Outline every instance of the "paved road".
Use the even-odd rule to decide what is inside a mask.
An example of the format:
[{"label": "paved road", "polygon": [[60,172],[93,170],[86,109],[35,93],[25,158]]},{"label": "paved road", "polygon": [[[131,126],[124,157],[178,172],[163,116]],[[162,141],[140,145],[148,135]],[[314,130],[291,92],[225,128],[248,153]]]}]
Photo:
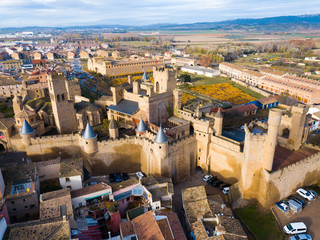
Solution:
[{"label": "paved road", "polygon": [[311,202],[309,202],[307,206],[303,209],[301,213],[297,214],[287,213],[282,213],[279,209],[278,211],[277,207],[275,211],[278,217],[281,227],[291,222],[299,222],[301,221],[305,223],[308,229],[307,233],[311,235],[313,239],[317,240],[320,239],[320,199],[318,199]]}]

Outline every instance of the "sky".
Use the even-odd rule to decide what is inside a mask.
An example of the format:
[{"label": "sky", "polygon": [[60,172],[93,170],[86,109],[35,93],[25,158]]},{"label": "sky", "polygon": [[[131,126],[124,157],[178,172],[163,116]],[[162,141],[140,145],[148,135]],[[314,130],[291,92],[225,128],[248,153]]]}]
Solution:
[{"label": "sky", "polygon": [[80,26],[100,24],[143,25],[147,25],[159,23],[181,23],[212,22],[242,18],[256,18],[293,15],[314,14],[320,9],[320,0],[210,0],[0,0],[0,28],[9,27],[40,26]]}]

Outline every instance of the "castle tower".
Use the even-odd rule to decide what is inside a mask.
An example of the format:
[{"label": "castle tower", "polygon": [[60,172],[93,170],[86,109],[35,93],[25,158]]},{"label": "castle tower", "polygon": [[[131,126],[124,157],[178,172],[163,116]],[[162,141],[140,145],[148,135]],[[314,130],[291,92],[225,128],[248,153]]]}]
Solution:
[{"label": "castle tower", "polygon": [[13,109],[15,114],[19,113],[22,109],[23,105],[22,100],[15,94],[14,98],[13,99]]},{"label": "castle tower", "polygon": [[269,113],[268,122],[268,131],[265,143],[264,142],[263,153],[263,168],[269,171],[273,170],[272,169],[273,162],[275,151],[275,150],[277,144],[277,140],[279,128],[281,121],[283,111],[279,109],[270,109]]},{"label": "castle tower", "polygon": [[222,134],[223,124],[223,116],[221,112],[221,110],[219,107],[218,110],[214,117],[214,126],[215,134],[218,136]]},{"label": "castle tower", "polygon": [[151,173],[152,174],[165,177],[171,177],[171,168],[168,157],[168,139],[161,126],[160,127],[157,134],[155,139],[154,140],[154,155],[156,159],[154,166],[152,166],[153,170]]},{"label": "castle tower", "polygon": [[24,119],[20,133],[20,134],[22,138],[22,143],[26,146],[30,146],[31,144],[31,138],[35,137],[35,131],[30,125],[26,119]]},{"label": "castle tower", "polygon": [[146,127],[145,123],[142,118],[141,118],[139,122],[138,127],[136,129],[136,134],[137,136],[141,136],[144,135],[144,134],[147,130],[147,125]]},{"label": "castle tower", "polygon": [[181,107],[181,100],[183,92],[179,89],[175,89],[174,91],[173,89],[173,97],[174,113],[178,114],[177,113],[177,111],[181,109],[182,105]]},{"label": "castle tower", "polygon": [[176,68],[164,68],[166,67],[158,68],[154,67],[153,70],[154,83],[155,87],[155,92],[158,93],[162,93],[175,89],[176,86],[177,70]]},{"label": "castle tower", "polygon": [[113,139],[115,139],[119,137],[119,132],[117,124],[113,117],[112,118],[110,121],[109,128],[109,137]]},{"label": "castle tower", "polygon": [[97,138],[97,134],[95,133],[94,132],[91,126],[88,121],[86,128],[82,135],[84,150],[84,151],[88,154],[94,153],[98,151]]},{"label": "castle tower", "polygon": [[68,99],[68,93],[66,87],[66,81],[65,77],[61,74],[51,74],[46,76],[48,81],[50,97],[55,121],[56,128],[60,134],[72,133],[74,131],[78,128],[77,124],[76,115],[74,107],[74,103]]},{"label": "castle tower", "polygon": [[300,104],[296,105],[298,106],[293,106],[291,111],[292,115],[291,119],[291,126],[288,142],[288,148],[295,151],[299,149],[302,143],[305,129],[306,116],[309,108],[307,106]]}]

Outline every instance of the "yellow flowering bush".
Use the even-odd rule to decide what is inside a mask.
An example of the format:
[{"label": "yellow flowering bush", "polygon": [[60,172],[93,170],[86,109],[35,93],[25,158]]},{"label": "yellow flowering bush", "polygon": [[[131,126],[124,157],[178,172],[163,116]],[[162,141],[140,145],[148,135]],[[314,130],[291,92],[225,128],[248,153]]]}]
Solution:
[{"label": "yellow flowering bush", "polygon": [[181,104],[184,105],[185,104],[190,100],[194,99],[195,97],[189,94],[184,92],[181,97]]},{"label": "yellow flowering bush", "polygon": [[229,102],[233,105],[235,105],[244,104],[249,102],[255,100],[255,98],[245,93],[239,89],[233,86],[229,83],[223,83],[219,84],[205,85],[191,87],[190,89],[204,95],[217,99],[222,101]]}]

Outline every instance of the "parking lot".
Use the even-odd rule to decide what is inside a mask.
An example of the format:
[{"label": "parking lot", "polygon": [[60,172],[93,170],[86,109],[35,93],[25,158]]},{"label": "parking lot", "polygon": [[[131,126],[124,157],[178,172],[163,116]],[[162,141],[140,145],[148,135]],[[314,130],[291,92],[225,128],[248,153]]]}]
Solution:
[{"label": "parking lot", "polygon": [[275,207],[272,209],[276,217],[281,228],[285,225],[291,222],[304,222],[308,229],[307,233],[310,234],[313,239],[320,239],[320,199],[317,199],[310,202],[309,201],[307,205],[302,211],[302,212],[295,214],[290,211],[285,213],[280,210],[279,208]]}]

